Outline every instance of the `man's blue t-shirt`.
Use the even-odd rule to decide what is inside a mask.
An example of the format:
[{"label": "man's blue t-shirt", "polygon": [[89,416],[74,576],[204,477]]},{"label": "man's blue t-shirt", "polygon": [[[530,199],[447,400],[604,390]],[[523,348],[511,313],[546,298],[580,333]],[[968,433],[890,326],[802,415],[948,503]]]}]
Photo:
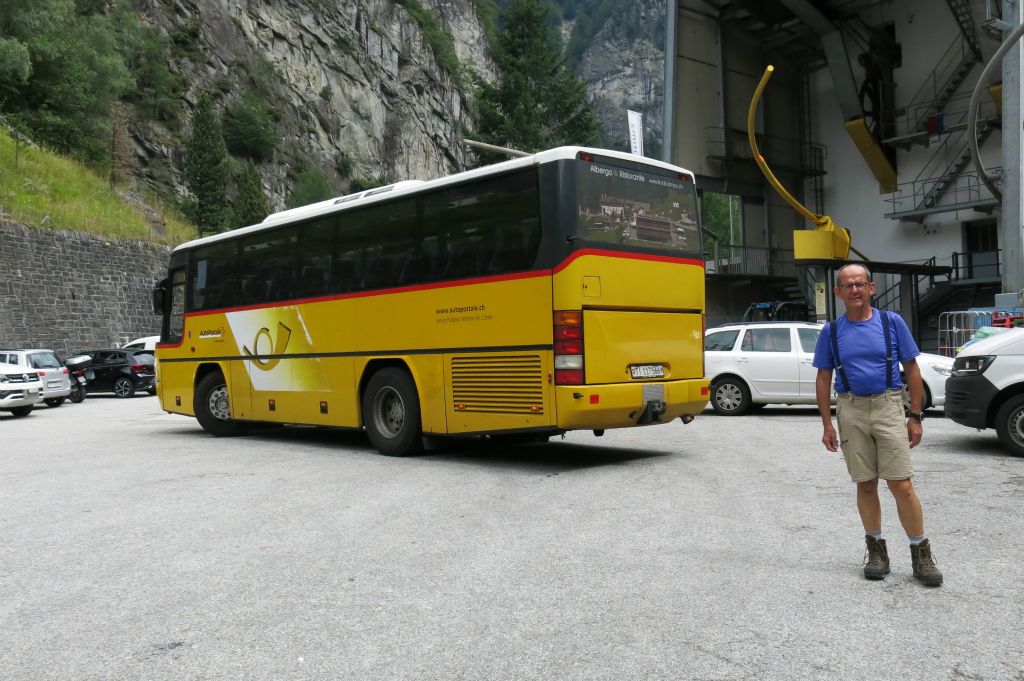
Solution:
[{"label": "man's blue t-shirt", "polygon": [[[847,377],[851,385],[847,387],[843,385],[839,372],[835,371],[835,391],[840,392],[851,392],[855,395],[871,395],[883,392],[887,389],[885,373],[886,365],[886,348],[880,311],[873,308],[871,318],[865,321],[851,321],[844,315],[824,327],[817,341],[813,363],[816,368],[834,370],[836,364],[832,349],[831,334],[838,323],[839,354]],[[895,352],[897,348],[899,362],[905,362],[917,357],[920,351],[903,319],[895,314],[890,314],[890,339]],[[892,362],[892,388],[901,388],[898,363]]]}]

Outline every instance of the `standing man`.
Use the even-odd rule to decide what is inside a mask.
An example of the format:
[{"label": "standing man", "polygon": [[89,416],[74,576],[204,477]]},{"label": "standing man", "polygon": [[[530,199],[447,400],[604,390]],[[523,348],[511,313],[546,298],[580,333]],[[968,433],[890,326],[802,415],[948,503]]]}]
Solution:
[{"label": "standing man", "polygon": [[[857,505],[866,535],[867,555],[863,573],[867,579],[881,579],[890,572],[886,543],[882,536],[882,517],[878,489],[879,478],[884,479],[896,502],[899,519],[909,538],[914,576],[927,586],[941,586],[942,574],[936,566],[925,534],[921,503],[913,487],[910,449],[921,442],[924,389],[916,359],[920,352],[901,316],[873,308],[870,303],[876,289],[868,269],[862,264],[848,264],[837,271],[835,293],[845,303],[846,313],[824,327],[817,343],[813,364],[817,368],[816,397],[824,428],[822,442],[831,453],[841,448],[851,477],[857,488]],[[899,363],[903,362],[904,372],[910,389],[911,411],[905,421]],[[836,377],[838,435],[832,423],[830,399],[834,369]]]}]

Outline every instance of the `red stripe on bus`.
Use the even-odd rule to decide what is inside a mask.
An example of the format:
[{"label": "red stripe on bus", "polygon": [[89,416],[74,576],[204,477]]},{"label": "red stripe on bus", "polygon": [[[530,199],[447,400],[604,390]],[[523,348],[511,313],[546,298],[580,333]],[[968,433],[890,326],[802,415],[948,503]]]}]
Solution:
[{"label": "red stripe on bus", "polygon": [[632,253],[592,248],[588,248],[575,251],[561,263],[554,268],[553,272],[558,273],[567,267],[578,258],[585,256],[596,256],[669,263],[677,264],[696,265],[704,268],[705,264],[703,260],[694,258],[687,258],[675,256]]}]

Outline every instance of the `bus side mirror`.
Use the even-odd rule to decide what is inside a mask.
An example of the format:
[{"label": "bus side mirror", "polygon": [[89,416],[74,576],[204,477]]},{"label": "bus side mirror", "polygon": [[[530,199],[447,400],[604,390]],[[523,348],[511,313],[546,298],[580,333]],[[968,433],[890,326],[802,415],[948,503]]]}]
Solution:
[{"label": "bus side mirror", "polygon": [[154,314],[162,316],[164,312],[167,287],[168,283],[168,279],[164,278],[152,289],[152,302]]}]

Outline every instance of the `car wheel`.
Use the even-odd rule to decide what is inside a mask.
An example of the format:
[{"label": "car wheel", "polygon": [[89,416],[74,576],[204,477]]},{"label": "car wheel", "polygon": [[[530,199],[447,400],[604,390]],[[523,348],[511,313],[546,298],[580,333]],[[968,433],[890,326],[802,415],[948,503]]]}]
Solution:
[{"label": "car wheel", "polygon": [[194,394],[193,406],[195,415],[203,429],[215,436],[221,437],[237,435],[242,432],[242,425],[233,419],[231,413],[230,398],[224,377],[221,373],[217,372],[207,375],[199,381]]},{"label": "car wheel", "polygon": [[1006,448],[1012,453],[1018,456],[1024,456],[1024,395],[1017,395],[1009,400],[1000,407],[995,418],[995,424],[998,436]]},{"label": "car wheel", "polygon": [[62,405],[65,401],[66,397],[60,397],[58,398],[53,398],[45,399],[44,402],[50,407],[58,407]]},{"label": "car wheel", "polygon": [[[902,393],[902,399],[905,414],[911,412],[911,402],[909,386],[904,383]],[[931,393],[926,383],[923,386],[924,391],[922,411],[929,409],[933,406]]]},{"label": "car wheel", "polygon": [[369,381],[362,397],[362,411],[363,423],[372,445],[383,454],[391,456],[405,456],[418,452],[422,445],[420,411],[418,395],[414,381],[406,371],[393,367],[389,367],[376,372]]},{"label": "car wheel", "polygon": [[22,417],[27,416],[31,413],[33,409],[33,405],[29,405],[25,406],[17,407],[9,409],[13,416],[18,417]]},{"label": "car wheel", "polygon": [[146,390],[146,392],[150,395],[155,396],[157,393],[157,389],[154,387]]},{"label": "car wheel", "polygon": [[114,381],[113,390],[116,397],[121,398],[128,398],[133,396],[135,392],[135,384],[129,379],[125,377],[120,377]]},{"label": "car wheel", "polygon": [[750,409],[751,401],[749,388],[743,380],[733,377],[723,377],[713,380],[710,387],[712,408],[718,413],[724,415],[742,415]]}]

